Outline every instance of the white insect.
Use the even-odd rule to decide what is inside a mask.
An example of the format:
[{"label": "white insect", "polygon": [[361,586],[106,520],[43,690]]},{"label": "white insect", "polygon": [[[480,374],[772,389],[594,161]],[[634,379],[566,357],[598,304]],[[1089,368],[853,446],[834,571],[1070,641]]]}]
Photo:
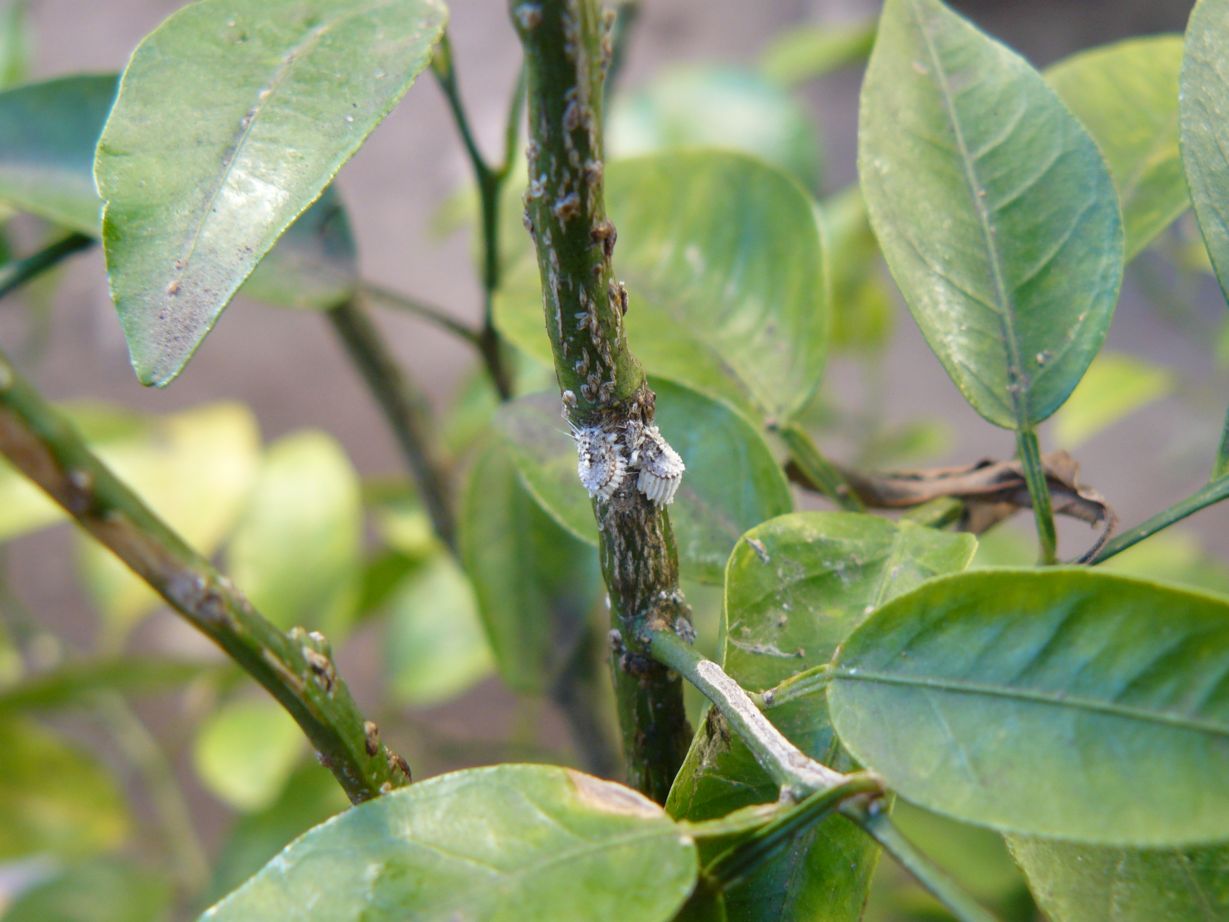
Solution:
[{"label": "white insect", "polygon": [[610,499],[622,484],[627,472],[627,462],[622,452],[617,433],[606,431],[599,427],[573,427],[573,436],[577,445],[578,463],[577,470],[580,481],[591,496],[605,501]]},{"label": "white insect", "polygon": [[685,464],[679,455],[661,435],[657,426],[646,426],[636,423],[628,428],[632,449],[629,467],[640,470],[636,487],[656,505],[660,506],[672,503],[685,471]]}]

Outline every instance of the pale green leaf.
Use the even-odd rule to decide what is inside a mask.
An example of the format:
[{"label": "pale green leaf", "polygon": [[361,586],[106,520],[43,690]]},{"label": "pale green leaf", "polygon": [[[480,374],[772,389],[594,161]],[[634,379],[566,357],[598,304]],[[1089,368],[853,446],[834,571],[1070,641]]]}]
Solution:
[{"label": "pale green leaf", "polygon": [[275,799],[306,751],[303,733],[293,719],[275,700],[262,698],[232,700],[211,714],[201,727],[196,739],[193,755],[197,773],[208,789],[223,801],[240,810],[249,811],[266,807]]},{"label": "pale green leaf", "polygon": [[175,896],[173,883],[161,872],[128,859],[109,857],[69,865],[24,891],[0,915],[1,922],[163,922],[170,919]]},{"label": "pale green leaf", "polygon": [[823,76],[829,73],[865,60],[871,51],[875,36],[874,22],[856,23],[818,23],[792,27],[770,43],[761,56],[760,69],[767,78],[786,84],[794,84]]},{"label": "pale green leaf", "polygon": [[1135,357],[1111,353],[1103,353],[1094,360],[1087,373],[1066,403],[1054,416],[1054,438],[1063,448],[1073,449],[1101,431],[1145,406],[1165,397],[1173,391],[1175,384],[1174,376],[1165,369]]}]

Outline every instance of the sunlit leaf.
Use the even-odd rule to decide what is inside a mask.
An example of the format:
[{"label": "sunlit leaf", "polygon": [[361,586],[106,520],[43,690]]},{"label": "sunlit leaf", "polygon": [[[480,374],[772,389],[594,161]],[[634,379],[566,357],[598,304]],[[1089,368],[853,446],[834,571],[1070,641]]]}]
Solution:
[{"label": "sunlit leaf", "polygon": [[760,65],[762,73],[770,79],[787,84],[799,83],[863,61],[871,53],[876,30],[873,22],[858,23],[818,23],[792,27],[771,42],[761,56]]},{"label": "sunlit leaf", "polygon": [[194,761],[198,774],[210,791],[227,803],[241,810],[249,811],[267,807],[277,796],[306,750],[302,732],[292,717],[270,698],[244,698],[228,702],[209,716],[200,729],[194,747]]}]

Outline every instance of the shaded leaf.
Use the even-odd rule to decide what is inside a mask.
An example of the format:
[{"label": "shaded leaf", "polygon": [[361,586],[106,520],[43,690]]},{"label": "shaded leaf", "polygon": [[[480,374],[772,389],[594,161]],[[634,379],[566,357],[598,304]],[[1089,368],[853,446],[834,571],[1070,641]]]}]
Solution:
[{"label": "shaded leaf", "polygon": [[[607,203],[621,236],[614,262],[630,293],[626,327],[630,349],[650,373],[684,384],[707,396],[722,398],[755,418],[787,419],[804,405],[822,376],[826,340],[828,300],[819,238],[810,201],[794,182],[764,164],[727,151],[696,151],[644,157],[608,166]],[[553,368],[543,317],[537,265],[523,232],[521,257],[510,266],[495,312],[500,331],[515,345]]]},{"label": "shaded leaf", "polygon": [[1222,289],[1229,297],[1229,37],[1229,0],[1199,0],[1192,12],[1186,33],[1185,50],[1180,77],[1180,138],[1183,163],[1195,211],[1208,253]]},{"label": "shaded leaf", "polygon": [[515,690],[530,692],[548,691],[561,668],[569,661],[600,592],[601,579],[595,550],[561,528],[525,490],[501,445],[485,450],[474,463],[465,488],[459,532],[462,560],[476,592],[478,607],[502,678]]},{"label": "shaded leaf", "polygon": [[3,922],[144,922],[159,922],[170,918],[175,895],[172,882],[157,872],[148,868],[135,866],[131,861],[112,858],[103,858],[68,866],[22,893],[0,916]]},{"label": "shaded leaf", "polygon": [[712,67],[692,68],[669,71],[635,92],[618,94],[610,112],[607,131],[609,156],[619,158],[687,148],[704,147],[739,151],[759,158],[789,174],[810,189],[820,183],[822,156],[815,125],[806,110],[778,85],[752,72]]},{"label": "shaded leaf", "polygon": [[1229,821],[1229,690],[1221,680],[1229,667],[1229,601],[1079,568],[1043,571],[982,571],[932,582],[880,609],[849,637],[835,659],[828,683],[828,703],[841,741],[861,763],[882,774],[895,792],[921,806],[965,821],[1006,831],[1100,844],[1151,847],[1209,842],[1225,838]]},{"label": "shaded leaf", "polygon": [[415,566],[392,593],[387,605],[388,617],[384,654],[390,692],[398,701],[419,705],[435,704],[459,694],[490,674],[493,669],[492,655],[478,610],[473,587],[450,555],[438,554],[431,559]]},{"label": "shaded leaf", "polygon": [[119,93],[98,145],[94,174],[105,204],[103,234],[110,284],[137,373],[143,383],[164,385],[177,375],[241,284],[291,223],[311,204],[425,68],[447,18],[439,0],[302,0],[270,6],[241,0],[202,0],[177,11],[139,44],[124,73]]},{"label": "shaded leaf", "polygon": [[227,547],[228,571],[263,615],[283,629],[298,625],[332,635],[343,635],[353,616],[361,576],[362,508],[358,478],[341,446],[322,432],[308,431],[284,438],[269,448],[248,503]]},{"label": "shaded leaf", "polygon": [[0,860],[47,853],[59,856],[81,856],[108,849],[120,844],[129,831],[129,819],[122,794],[110,773],[89,753],[60,739],[34,722],[12,715],[0,716],[0,747],[4,768],[0,776]]},{"label": "shaded leaf", "polygon": [[[812,512],[781,516],[744,534],[729,558],[725,585],[724,666],[733,678],[749,690],[769,689],[801,671],[826,663],[844,636],[878,605],[931,576],[964,567],[977,544],[970,535],[953,535],[867,515]],[[802,836],[789,851],[768,862],[725,898],[731,916],[738,919],[821,918],[828,920],[859,919],[879,851],[873,842],[841,816],[834,816]],[[698,732],[666,804],[672,815],[694,820],[718,817],[748,804],[773,800],[777,789],[742,742],[730,736],[721,721],[711,718]],[[831,766],[851,767],[839,748],[820,695],[812,693],[797,700],[772,706],[766,712],[775,725],[807,753]]]},{"label": "shaded leaf", "polygon": [[854,186],[823,201],[816,212],[823,228],[832,288],[830,344],[833,350],[869,351],[886,344],[894,325],[894,306],[891,292],[882,272],[878,245],[870,227],[860,189]]},{"label": "shaded leaf", "polygon": [[1066,403],[1054,416],[1054,439],[1065,448],[1071,449],[1139,409],[1166,396],[1173,391],[1175,383],[1173,375],[1165,369],[1131,356],[1103,352],[1094,360],[1087,373]]},{"label": "shaded leaf", "polygon": [[794,84],[823,76],[831,72],[860,62],[870,54],[875,39],[875,24],[871,22],[847,24],[834,23],[794,26],[772,41],[762,54],[760,62],[761,71],[767,78],[787,84]]},{"label": "shaded leaf", "polygon": [[266,698],[246,698],[229,701],[209,716],[199,729],[193,753],[197,773],[208,789],[223,801],[240,810],[248,811],[266,808],[278,795],[306,750],[302,732],[293,719],[273,700]]},{"label": "shaded leaf", "polygon": [[[785,478],[764,440],[747,421],[727,406],[688,389],[662,380],[654,380],[658,424],[662,433],[682,457],[687,469],[669,513],[682,569],[687,578],[719,583],[730,549],[746,529],[789,510],[792,504]],[[502,409],[499,419],[517,469],[528,490],[556,520],[579,538],[596,545],[597,535],[590,499],[578,480],[576,447],[560,419],[558,397],[550,393],[514,401]]]},{"label": "shaded leaf", "polygon": [[249,882],[206,914],[206,920],[249,920],[255,918],[357,920],[373,922],[411,918],[480,918],[486,920],[574,920],[580,906],[590,922],[669,920],[691,891],[696,875],[695,847],[656,805],[628,789],[565,769],[543,766],[507,765],[454,773],[427,780],[353,808],[296,841]]},{"label": "shaded leaf", "polygon": [[1131,259],[1187,209],[1190,201],[1180,159],[1178,139],[1178,97],[1183,44],[1181,36],[1163,35],[1128,40],[1082,52],[1053,65],[1045,73],[1046,80],[1092,135],[1105,158],[1122,206],[1126,260]]},{"label": "shaded leaf", "polygon": [[[93,169],[95,147],[115,95],[117,78],[110,74],[58,78],[0,93],[0,201],[94,237],[100,235],[102,202],[95,188]],[[357,283],[357,262],[349,221],[332,186],[291,227],[257,268],[243,288],[244,294],[281,306],[328,308],[351,296]]]},{"label": "shaded leaf", "polygon": [[1100,347],[1115,306],[1122,275],[1122,227],[1112,182],[1096,145],[1045,82],[1023,59],[983,34],[935,0],[888,0],[861,94],[858,168],[870,216],[888,265],[927,340],[966,399],[986,420],[1005,428],[1028,429],[1054,412],[1068,396]]}]

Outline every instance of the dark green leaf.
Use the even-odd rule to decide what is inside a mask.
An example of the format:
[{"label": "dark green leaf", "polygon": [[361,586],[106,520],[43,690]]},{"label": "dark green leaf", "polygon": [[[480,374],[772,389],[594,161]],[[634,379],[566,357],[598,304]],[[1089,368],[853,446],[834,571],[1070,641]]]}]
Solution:
[{"label": "dark green leaf", "polygon": [[618,95],[610,113],[608,132],[610,156],[619,158],[686,148],[707,147],[738,151],[755,156],[790,174],[809,189],[820,184],[822,154],[815,125],[806,110],[781,86],[752,72],[708,67],[674,70],[656,78],[652,83],[634,93]]},{"label": "dark green leaf", "polygon": [[601,580],[595,551],[564,530],[527,494],[501,445],[481,453],[471,470],[464,494],[459,536],[462,558],[475,588],[479,608],[501,676],[515,690],[542,693],[551,687],[560,669],[569,661],[597,599]]},{"label": "dark green leaf", "polygon": [[[630,348],[649,372],[726,400],[750,414],[785,421],[806,402],[822,376],[826,339],[828,302],[821,249],[812,206],[804,192],[786,176],[756,161],[730,152],[698,151],[639,158],[609,166],[607,194],[611,214],[620,231],[614,266],[630,292],[626,328]],[[550,366],[551,354],[544,326],[537,265],[522,233],[524,251],[510,268],[495,316],[502,333],[517,346]]]},{"label": "dark green leaf", "polygon": [[136,866],[129,860],[105,858],[68,866],[21,894],[0,916],[3,922],[161,922],[171,917],[174,894],[172,883],[156,871]]},{"label": "dark green leaf", "polygon": [[129,820],[122,794],[110,773],[87,752],[66,743],[34,722],[10,715],[0,716],[0,753],[4,754],[0,777],[0,860],[47,853],[64,856],[85,855],[119,845],[128,832]]},{"label": "dark green leaf", "polygon": [[238,809],[248,811],[267,807],[278,795],[306,750],[302,732],[291,716],[277,703],[268,697],[233,700],[212,713],[200,728],[194,751],[196,771],[208,789],[224,801]]},{"label": "dark green leaf", "polygon": [[[0,201],[94,237],[100,235],[102,203],[95,188],[93,173],[94,151],[116,91],[116,78],[110,75],[62,77],[0,93]],[[356,285],[357,265],[348,219],[332,187],[289,229],[244,285],[244,294],[279,305],[328,309],[351,295]]]},{"label": "dark green leaf", "polygon": [[1126,243],[1125,252],[1129,261],[1189,206],[1189,197],[1181,164],[1178,141],[1178,95],[1183,43],[1180,36],[1162,35],[1130,40],[1082,52],[1049,68],[1044,77],[1092,135],[1105,158],[1121,202]]},{"label": "dark green leaf", "polygon": [[1027,875],[1041,909],[1052,922],[1159,922],[1165,920],[1188,922],[1220,922],[1229,917],[1229,848],[1224,846],[1199,848],[1187,851],[1165,850],[1137,851],[1115,848],[1097,848],[1045,840],[1009,837],[1012,854]]},{"label": "dark green leaf", "polygon": [[924,807],[969,822],[1011,832],[1099,844],[1151,847],[1205,843],[1229,838],[1229,688],[1222,680],[1229,668],[1229,601],[1083,569],[977,572],[933,582],[883,607],[848,638],[834,662],[828,685],[829,706],[841,741],[861,763],[882,774],[895,792]]},{"label": "dark green leaf", "polygon": [[176,376],[238,288],[285,230],[319,195],[426,66],[447,16],[439,0],[296,0],[292,3],[261,4],[243,0],[203,0],[180,9],[142,42],[131,59],[98,146],[95,174],[104,201],[103,237],[111,287],[139,379],[162,386]]},{"label": "dark green leaf", "polygon": [[[744,530],[792,508],[785,477],[762,438],[744,418],[723,404],[664,380],[652,381],[657,395],[657,424],[688,467],[670,513],[683,572],[688,578],[719,583],[730,550]],[[515,401],[502,409],[500,421],[522,480],[546,510],[572,533],[595,545],[596,529],[590,499],[578,481],[576,449],[559,416],[557,395],[547,394]]]},{"label": "dark green leaf", "polygon": [[860,62],[870,54],[875,36],[874,22],[849,24],[816,24],[793,27],[772,42],[764,51],[760,64],[763,74],[770,79],[787,84],[799,83]]},{"label": "dark green leaf", "polygon": [[[798,513],[771,520],[745,534],[732,552],[726,572],[724,668],[747,689],[768,689],[803,670],[826,663],[844,636],[878,605],[931,576],[965,567],[976,545],[971,535],[952,535],[867,515],[844,513]],[[732,917],[742,919],[809,918],[821,913],[826,920],[859,919],[878,851],[866,836],[839,816],[828,819],[801,838],[793,849],[769,862],[726,897]],[[731,738],[720,722],[710,720],[697,735],[667,803],[672,815],[697,820],[723,815],[747,804],[772,800],[776,788],[741,742]],[[846,767],[820,697],[813,693],[799,700],[769,708],[768,716],[797,746],[826,763]]]},{"label": "dark green leaf", "polygon": [[1100,347],[1115,306],[1122,275],[1123,236],[1117,200],[1107,168],[1093,141],[1036,71],[1021,58],[983,34],[935,0],[887,0],[860,102],[859,171],[872,223],[893,274],[927,340],[966,399],[987,420],[1005,428],[1028,429],[1054,412],[1068,396]]},{"label": "dark green leaf", "polygon": [[261,613],[283,629],[298,625],[333,636],[343,634],[354,613],[361,578],[362,508],[358,478],[342,448],[329,435],[309,431],[285,438],[269,448],[246,509],[228,545],[228,570]]},{"label": "dark green leaf", "polygon": [[695,846],[657,806],[629,789],[558,767],[509,765],[443,775],[395,792],[352,809],[296,841],[248,883],[206,914],[207,921],[296,918],[309,905],[313,916],[333,922],[469,918],[503,922],[573,920],[581,916],[589,922],[669,920],[690,893],[696,877]]},{"label": "dark green leaf", "polygon": [[1200,0],[1192,11],[1186,35],[1185,49],[1180,78],[1180,134],[1182,158],[1194,208],[1211,261],[1222,289],[1229,295],[1229,0]]},{"label": "dark green leaf", "polygon": [[491,652],[478,611],[473,587],[451,555],[441,553],[415,567],[393,592],[388,604],[388,618],[384,657],[391,692],[401,702],[419,705],[431,705],[455,696],[489,675],[493,668]]}]

